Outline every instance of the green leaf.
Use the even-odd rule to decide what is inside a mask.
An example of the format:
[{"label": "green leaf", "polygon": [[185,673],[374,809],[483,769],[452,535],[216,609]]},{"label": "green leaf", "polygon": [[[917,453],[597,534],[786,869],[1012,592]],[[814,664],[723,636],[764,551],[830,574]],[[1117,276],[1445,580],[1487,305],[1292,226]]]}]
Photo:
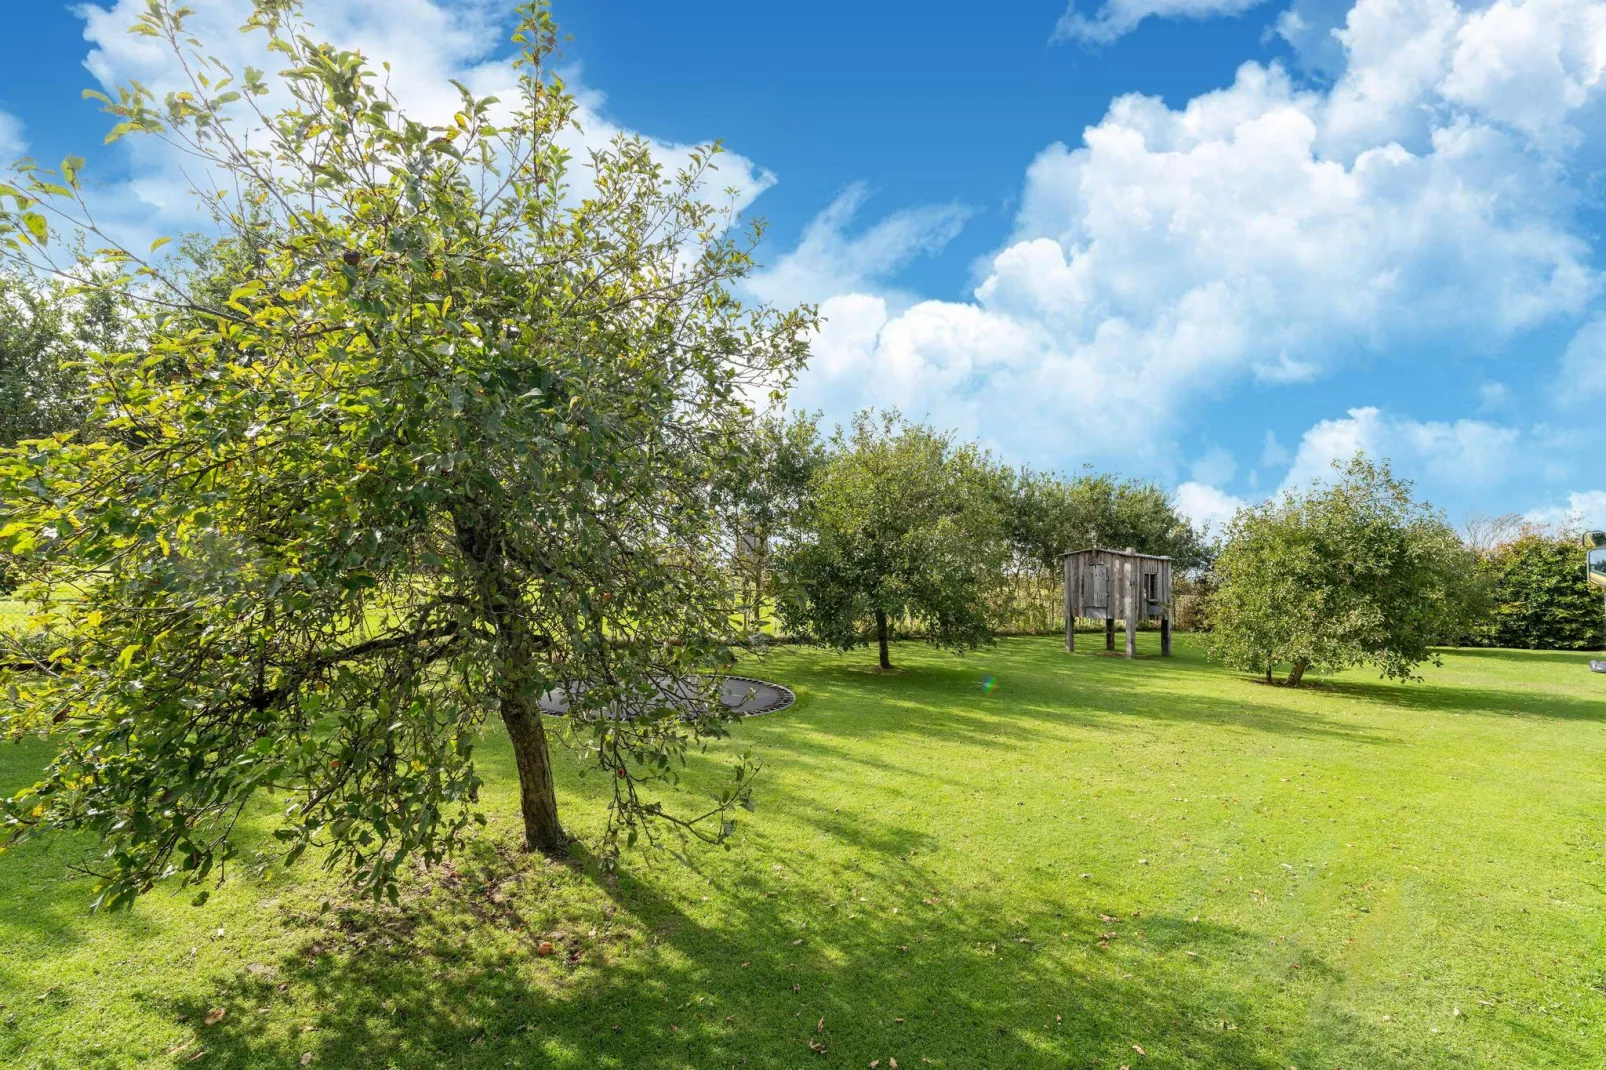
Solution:
[{"label": "green leaf", "polygon": [[154,252],[173,240],[169,237],[159,237],[152,242],[150,248],[150,252]]},{"label": "green leaf", "polygon": [[24,212],[21,217],[23,224],[36,241],[41,246],[48,244],[49,236],[49,228],[48,223],[44,216],[36,212]]}]

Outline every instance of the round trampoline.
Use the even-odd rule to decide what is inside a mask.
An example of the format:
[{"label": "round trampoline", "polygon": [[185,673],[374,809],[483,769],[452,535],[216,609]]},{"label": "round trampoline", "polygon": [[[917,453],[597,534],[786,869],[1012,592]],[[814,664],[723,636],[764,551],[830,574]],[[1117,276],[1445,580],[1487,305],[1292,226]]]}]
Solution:
[{"label": "round trampoline", "polygon": [[[758,716],[785,709],[795,702],[795,694],[783,685],[749,677],[732,675],[720,679],[720,698],[723,704],[734,713],[744,716]],[[695,697],[683,688],[667,682],[658,684],[658,696],[653,706],[688,704]],[[567,715],[570,705],[568,693],[562,689],[557,689],[542,696],[539,703],[544,712],[556,716]],[[635,714],[627,709],[621,716],[629,717]]]}]

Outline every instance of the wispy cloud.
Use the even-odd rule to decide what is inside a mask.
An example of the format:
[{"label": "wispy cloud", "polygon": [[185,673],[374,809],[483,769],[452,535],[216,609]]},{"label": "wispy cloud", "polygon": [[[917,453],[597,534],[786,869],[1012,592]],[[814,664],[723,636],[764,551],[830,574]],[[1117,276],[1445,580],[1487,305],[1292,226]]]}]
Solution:
[{"label": "wispy cloud", "polygon": [[834,295],[884,284],[916,256],[937,253],[958,235],[970,212],[958,204],[923,206],[893,213],[856,234],[849,230],[870,193],[864,184],[853,184],[808,224],[796,248],[750,281],[749,288],[761,299],[779,304],[818,302]]},{"label": "wispy cloud", "polygon": [[1565,503],[1553,503],[1531,510],[1527,515],[1527,519],[1554,527],[1587,530],[1606,530],[1606,490],[1592,490],[1571,493]]},{"label": "wispy cloud", "polygon": [[1071,0],[1070,5],[1057,22],[1053,35],[1053,40],[1070,40],[1093,44],[1107,44],[1132,31],[1144,20],[1151,17],[1201,19],[1242,14],[1267,0],[1104,0],[1091,15],[1078,10],[1080,0]]},{"label": "wispy cloud", "polygon": [[20,119],[8,113],[0,111],[0,162],[27,151],[27,145],[23,131],[23,125]]}]

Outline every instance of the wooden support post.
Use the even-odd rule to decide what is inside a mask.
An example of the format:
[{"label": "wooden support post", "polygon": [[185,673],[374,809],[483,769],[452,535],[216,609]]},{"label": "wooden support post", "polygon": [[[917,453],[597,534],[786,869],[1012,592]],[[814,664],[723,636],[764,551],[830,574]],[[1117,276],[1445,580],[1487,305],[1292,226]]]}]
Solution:
[{"label": "wooden support post", "polygon": [[1141,587],[1142,573],[1139,561],[1130,557],[1127,562],[1127,595],[1125,647],[1125,657],[1130,658],[1136,657],[1136,633],[1138,617],[1144,612]]},{"label": "wooden support post", "polygon": [[1115,617],[1106,617],[1106,650],[1112,653],[1115,649],[1114,630],[1115,621]]},{"label": "wooden support post", "polygon": [[[1065,647],[1067,652],[1075,652],[1075,623],[1073,593],[1073,584],[1078,577],[1073,575],[1073,559],[1068,556],[1063,558],[1065,621]],[[1079,573],[1079,567],[1075,570]]]},{"label": "wooden support post", "polygon": [[1172,657],[1172,590],[1171,561],[1166,561],[1161,564],[1160,585],[1160,593],[1163,600],[1162,608],[1161,633],[1162,657]]}]

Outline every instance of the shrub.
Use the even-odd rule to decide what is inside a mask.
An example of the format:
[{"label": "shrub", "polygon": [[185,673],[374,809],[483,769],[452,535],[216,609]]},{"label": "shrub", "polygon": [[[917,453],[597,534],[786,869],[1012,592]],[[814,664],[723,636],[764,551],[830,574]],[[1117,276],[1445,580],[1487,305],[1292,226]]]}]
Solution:
[{"label": "shrub", "polygon": [[1585,583],[1584,571],[1587,552],[1570,533],[1555,533],[1530,529],[1487,552],[1480,568],[1489,586],[1490,611],[1473,633],[1472,640],[1476,645],[1556,650],[1591,650],[1606,647],[1606,621],[1600,596]]}]

